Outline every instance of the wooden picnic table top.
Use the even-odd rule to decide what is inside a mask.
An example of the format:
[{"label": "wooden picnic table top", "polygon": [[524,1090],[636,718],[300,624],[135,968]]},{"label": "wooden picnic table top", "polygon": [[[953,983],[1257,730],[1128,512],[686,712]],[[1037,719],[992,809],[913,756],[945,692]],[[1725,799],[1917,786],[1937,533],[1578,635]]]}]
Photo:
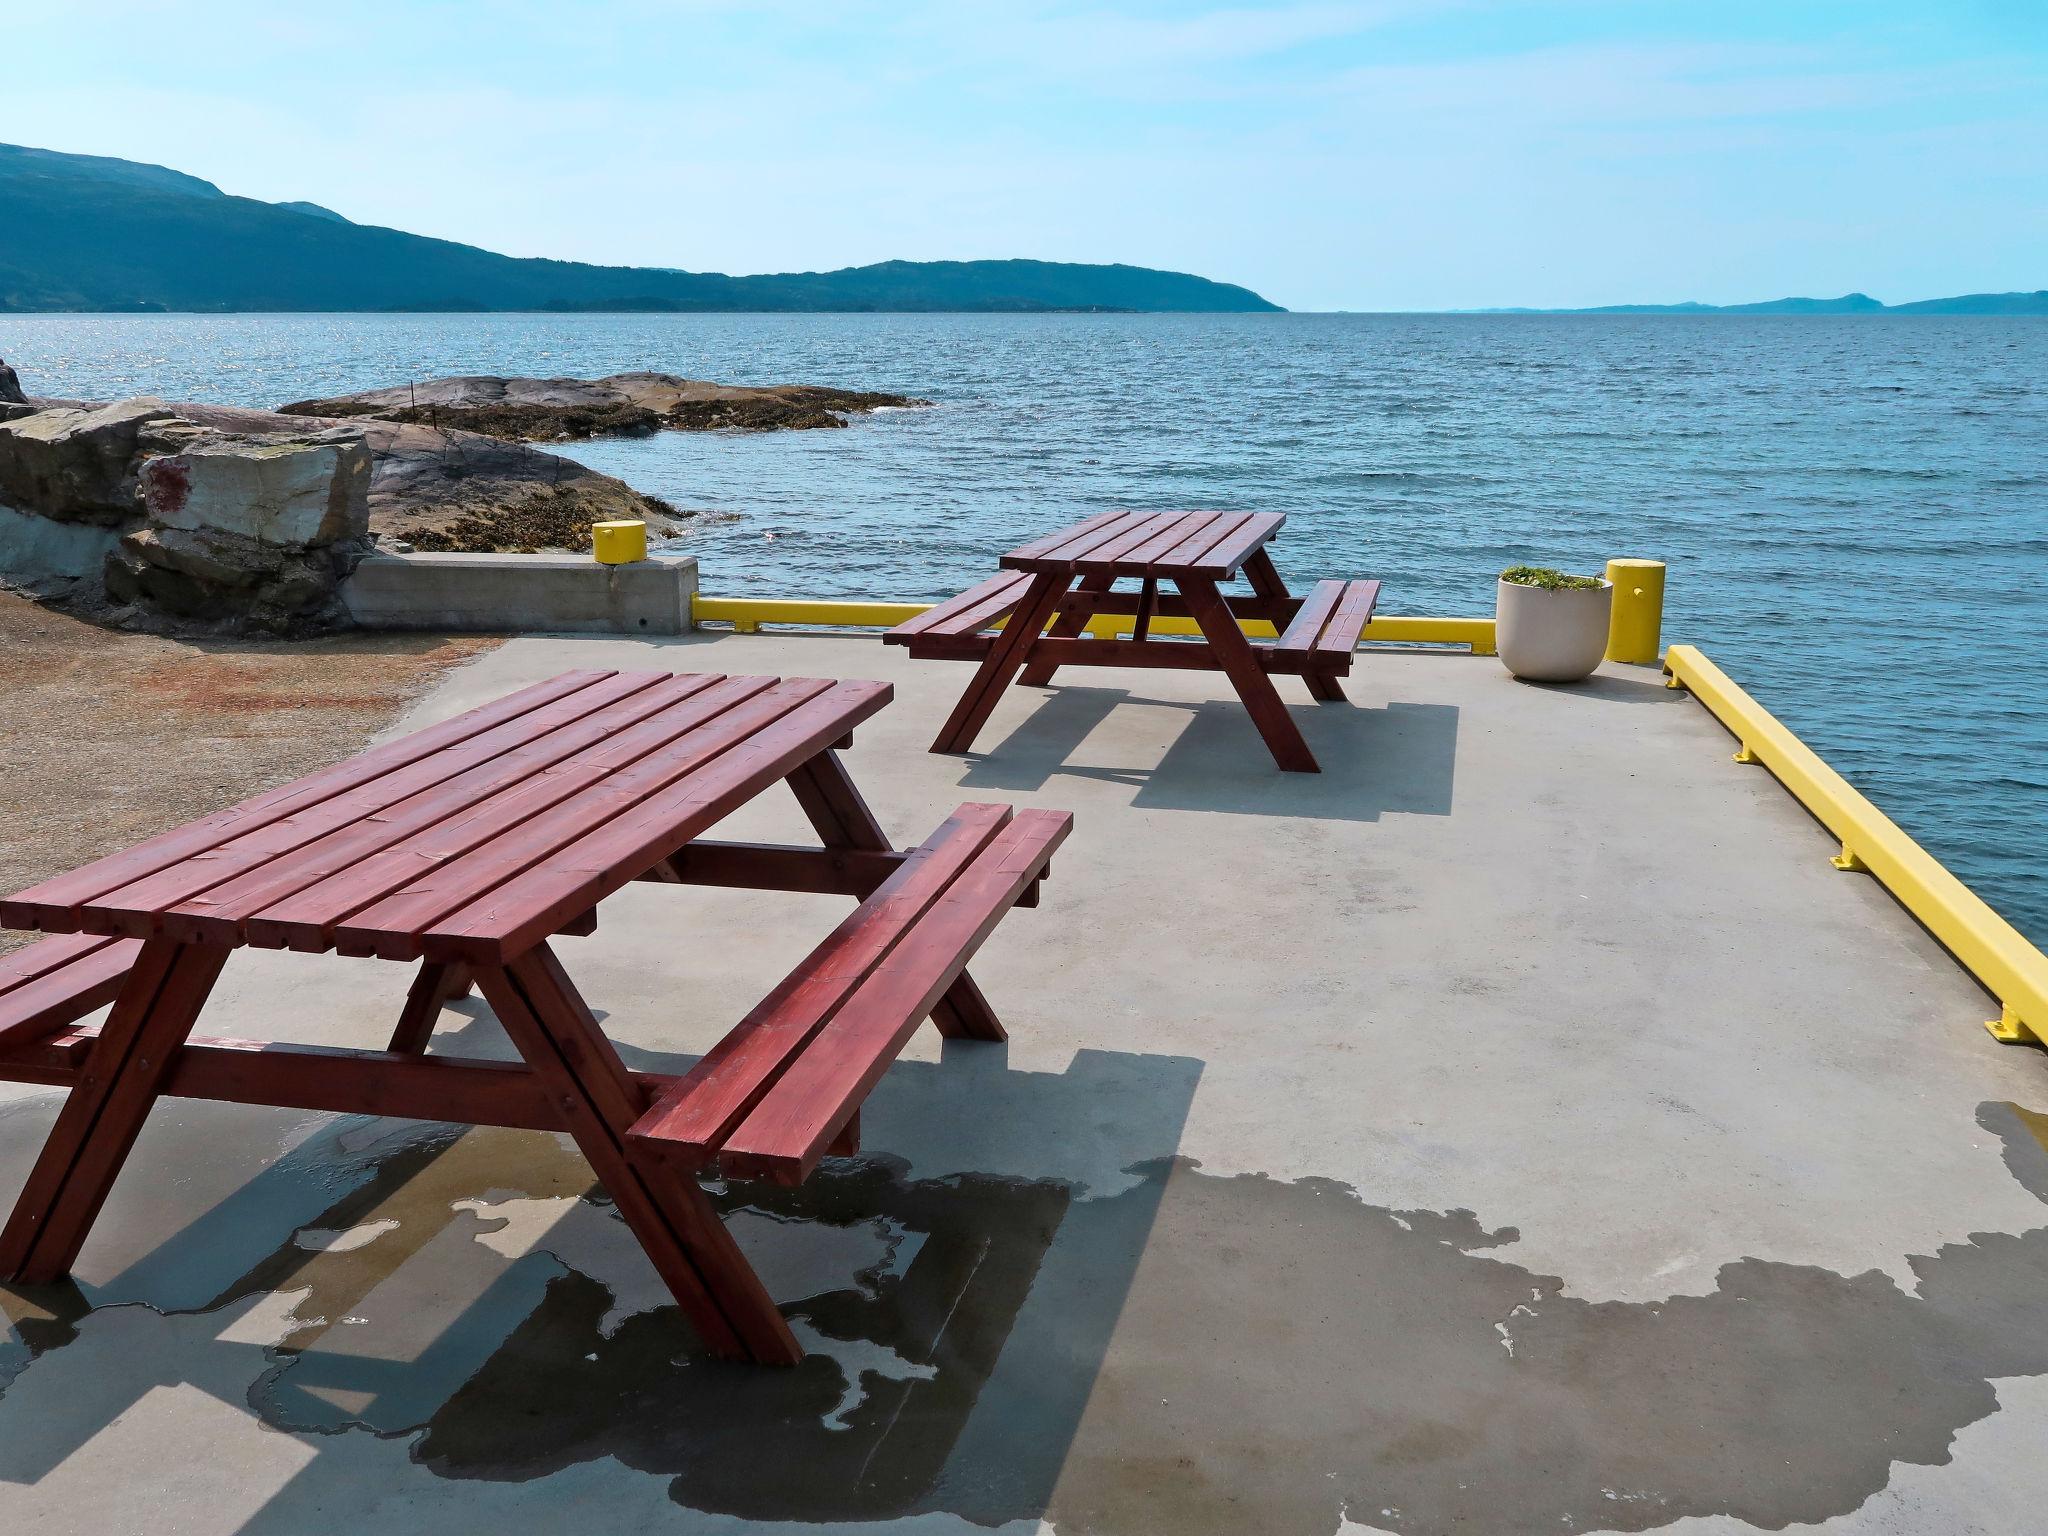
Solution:
[{"label": "wooden picnic table top", "polygon": [[1041,573],[1073,572],[1088,575],[1230,578],[1276,534],[1285,521],[1285,514],[1232,511],[1126,511],[1106,512],[1034,539],[1003,555],[999,564],[1008,569]]},{"label": "wooden picnic table top", "polygon": [[645,873],[734,810],[846,736],[890,701],[890,685],[865,681],[587,670],[562,674],[1,900],[0,927],[502,965]]}]

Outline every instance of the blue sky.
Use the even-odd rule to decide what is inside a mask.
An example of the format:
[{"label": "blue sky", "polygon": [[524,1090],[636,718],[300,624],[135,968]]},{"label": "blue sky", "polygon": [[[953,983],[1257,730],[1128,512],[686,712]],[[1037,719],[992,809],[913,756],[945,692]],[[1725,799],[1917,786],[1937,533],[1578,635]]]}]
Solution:
[{"label": "blue sky", "polygon": [[1764,297],[1861,289],[1890,300],[2048,286],[2048,0],[1565,3],[1561,0],[1324,0],[1266,5],[969,3],[527,3],[210,4],[190,10],[118,3],[8,8],[0,63],[0,138],[157,161],[261,199],[311,198],[355,218],[531,255],[740,272],[831,267],[891,258],[1025,256],[1166,266],[1248,284],[1291,308],[1405,309]]}]

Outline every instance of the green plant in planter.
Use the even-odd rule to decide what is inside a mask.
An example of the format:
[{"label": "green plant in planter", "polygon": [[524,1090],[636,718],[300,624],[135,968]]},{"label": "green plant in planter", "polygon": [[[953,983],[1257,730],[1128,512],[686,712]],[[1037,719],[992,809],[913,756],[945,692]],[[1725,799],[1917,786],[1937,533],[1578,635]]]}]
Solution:
[{"label": "green plant in planter", "polygon": [[1603,583],[1601,578],[1572,575],[1553,568],[1519,565],[1502,571],[1501,579],[1512,584],[1534,587],[1549,591],[1591,589],[1600,587]]}]

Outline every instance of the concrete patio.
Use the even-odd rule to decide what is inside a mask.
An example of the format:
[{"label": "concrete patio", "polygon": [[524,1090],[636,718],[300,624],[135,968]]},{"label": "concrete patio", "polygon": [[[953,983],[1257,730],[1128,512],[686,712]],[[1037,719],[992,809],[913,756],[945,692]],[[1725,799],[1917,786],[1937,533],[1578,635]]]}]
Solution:
[{"label": "concrete patio", "polygon": [[[1361,653],[1342,707],[1281,682],[1325,774],[1279,775],[1220,677],[1187,672],[1069,672],[1071,686],[1012,690],[969,759],[924,752],[968,674],[853,636],[696,635],[665,640],[518,639],[454,672],[408,716],[409,729],[575,665],[889,679],[898,696],[847,755],[852,774],[899,841],[918,840],[963,798],[1071,808],[1078,823],[1037,908],[1009,916],[974,966],[1013,1039],[1004,1047],[919,1036],[866,1105],[860,1158],[835,1161],[797,1193],[726,1186],[717,1198],[812,1354],[789,1372],[707,1361],[574,1150],[558,1137],[168,1100],[157,1109],[69,1288],[0,1292],[0,1529],[28,1532],[390,1532],[844,1530],[1224,1533],[1670,1531],[2021,1532],[2048,1499],[2048,1062],[1985,1034],[1990,1001],[1873,881],[1829,866],[1838,845],[1655,670],[1612,667],[1583,689],[1520,685],[1492,659],[1410,652]],[[844,914],[845,898],[635,885],[603,905],[597,933],[557,948],[633,1066],[676,1070],[712,1044]],[[389,1033],[410,970],[374,962],[244,951],[231,960],[204,1032],[367,1046]],[[0,1199],[17,1190],[62,1095],[0,1088]],[[481,1002],[449,1006],[436,1044],[509,1055]],[[793,799],[749,806],[726,835],[806,840]]]}]

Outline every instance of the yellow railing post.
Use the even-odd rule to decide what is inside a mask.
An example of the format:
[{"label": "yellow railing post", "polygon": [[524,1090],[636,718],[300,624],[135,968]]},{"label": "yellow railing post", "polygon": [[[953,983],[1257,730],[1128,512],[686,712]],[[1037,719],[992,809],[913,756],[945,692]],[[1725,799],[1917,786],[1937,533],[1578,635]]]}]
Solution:
[{"label": "yellow railing post", "polygon": [[1664,562],[1640,559],[1614,559],[1607,562],[1605,576],[1614,588],[1606,659],[1620,663],[1653,664],[1659,660],[1661,648],[1661,623],[1666,572]]}]

